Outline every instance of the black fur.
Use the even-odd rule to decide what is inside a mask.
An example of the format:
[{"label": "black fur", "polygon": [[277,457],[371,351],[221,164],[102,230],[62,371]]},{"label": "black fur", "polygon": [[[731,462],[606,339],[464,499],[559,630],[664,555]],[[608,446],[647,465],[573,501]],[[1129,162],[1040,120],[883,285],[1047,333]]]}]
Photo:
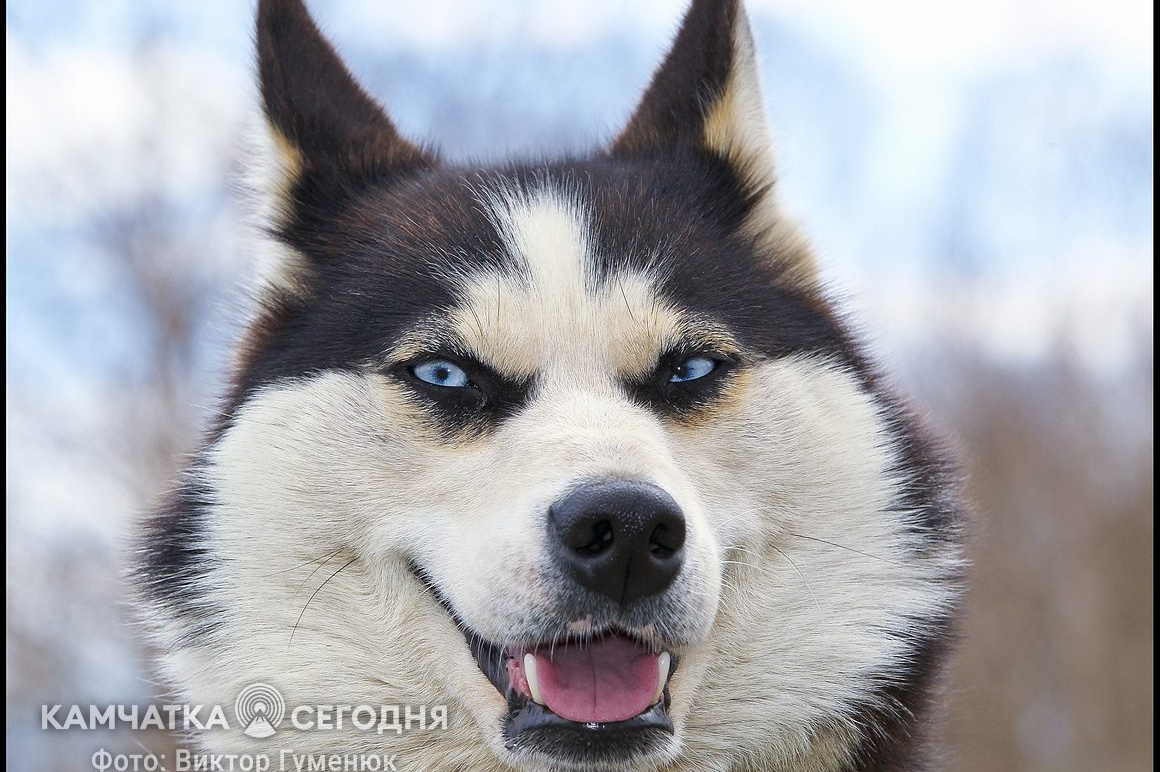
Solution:
[{"label": "black fur", "polygon": [[183,644],[189,645],[212,636],[222,623],[224,612],[200,582],[217,568],[215,556],[200,542],[207,508],[212,506],[213,491],[190,475],[149,522],[141,539],[141,548],[137,571],[142,592],[149,599],[183,617],[189,624],[183,628]]},{"label": "black fur", "polygon": [[257,36],[259,74],[265,114],[273,129],[298,152],[304,167],[300,183],[317,186],[329,193],[342,193],[345,183],[355,183],[426,167],[431,161],[421,150],[402,139],[384,111],[360,88],[299,0],[264,1],[258,5]]},{"label": "black fur", "polygon": [[734,43],[740,9],[738,0],[694,0],[683,21],[669,54],[653,78],[636,112],[623,132],[613,144],[611,151],[614,156],[658,155],[665,156],[677,150],[699,149],[704,146],[703,126],[710,110],[723,94],[734,66]]}]

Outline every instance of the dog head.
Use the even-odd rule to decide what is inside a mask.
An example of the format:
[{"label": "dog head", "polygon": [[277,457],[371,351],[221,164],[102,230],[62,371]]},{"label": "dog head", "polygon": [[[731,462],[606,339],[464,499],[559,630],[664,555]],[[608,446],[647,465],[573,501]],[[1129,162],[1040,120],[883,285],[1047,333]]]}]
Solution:
[{"label": "dog head", "polygon": [[264,111],[274,150],[266,201],[270,267],[222,419],[181,492],[147,534],[143,572],[175,680],[198,698],[228,697],[253,680],[276,682],[291,703],[446,704],[452,720],[442,735],[389,737],[363,731],[310,738],[347,751],[393,745],[425,768],[602,770],[833,767],[889,755],[908,744],[956,595],[955,505],[939,462],[906,412],[883,388],[822,293],[809,249],[779,210],[751,37],[743,8],[729,0],[697,0],[628,125],[605,151],[562,161],[478,169],[449,165],[407,140],[353,79],[297,0],[262,0],[257,44]]}]

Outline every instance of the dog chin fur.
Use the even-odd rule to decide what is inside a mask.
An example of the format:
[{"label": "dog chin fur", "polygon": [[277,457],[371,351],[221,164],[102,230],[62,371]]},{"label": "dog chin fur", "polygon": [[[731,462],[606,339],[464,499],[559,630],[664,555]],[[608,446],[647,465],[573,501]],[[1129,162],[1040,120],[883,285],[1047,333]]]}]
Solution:
[{"label": "dog chin fur", "polygon": [[[263,202],[267,257],[274,256],[222,413],[172,499],[140,529],[137,583],[163,675],[189,703],[230,705],[248,683],[274,683],[289,705],[447,705],[449,725],[439,732],[283,731],[279,744],[305,752],[396,754],[405,768],[490,771],[627,769],[628,765],[564,760],[509,749],[503,733],[507,702],[474,661],[461,626],[493,642],[536,642],[567,628],[574,589],[549,556],[546,512],[562,495],[588,480],[641,479],[666,491],[680,507],[687,527],[683,567],[670,587],[634,612],[681,660],[669,683],[673,732],[664,749],[635,761],[637,771],[925,769],[945,658],[962,592],[962,512],[947,456],[866,357],[820,287],[809,250],[778,209],[751,34],[737,2],[696,0],[633,120],[608,151],[551,165],[453,169],[402,139],[352,80],[297,0],[263,0],[259,12],[260,71],[275,163]],[[399,373],[449,342],[513,385],[503,409],[477,415],[436,406]],[[699,346],[737,362],[708,395],[671,410],[634,390],[670,352]],[[269,751],[265,742],[223,729],[195,738],[216,751]],[[322,105],[292,82],[296,57],[335,83]]]}]

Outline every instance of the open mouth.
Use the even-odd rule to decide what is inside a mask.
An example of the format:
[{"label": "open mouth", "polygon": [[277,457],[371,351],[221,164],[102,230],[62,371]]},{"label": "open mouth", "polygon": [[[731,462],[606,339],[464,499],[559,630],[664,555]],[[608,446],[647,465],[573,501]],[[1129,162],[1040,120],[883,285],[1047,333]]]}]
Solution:
[{"label": "open mouth", "polygon": [[678,663],[678,657],[624,631],[610,630],[601,635],[534,646],[499,646],[464,631],[472,654],[481,670],[508,701],[508,713],[504,721],[505,744],[512,751],[529,750],[590,764],[594,762],[621,763],[633,757],[662,751],[670,741],[674,726],[666,713],[671,702],[667,684]]},{"label": "open mouth", "polygon": [[538,647],[530,650],[508,648],[506,664],[509,684],[514,691],[570,721],[587,724],[621,722],[636,717],[661,701],[668,678],[672,656],[667,652],[654,653],[626,636],[610,634],[585,645],[569,645],[553,648]]},{"label": "open mouth", "polygon": [[514,753],[536,753],[589,769],[605,767],[616,769],[632,759],[668,751],[675,728],[667,713],[671,702],[668,683],[679,664],[679,656],[628,630],[609,628],[597,634],[555,640],[538,645],[501,645],[486,640],[467,627],[423,570],[412,563],[412,571],[444,607],[461,630],[477,666],[507,701],[508,710],[503,720],[504,745]]}]

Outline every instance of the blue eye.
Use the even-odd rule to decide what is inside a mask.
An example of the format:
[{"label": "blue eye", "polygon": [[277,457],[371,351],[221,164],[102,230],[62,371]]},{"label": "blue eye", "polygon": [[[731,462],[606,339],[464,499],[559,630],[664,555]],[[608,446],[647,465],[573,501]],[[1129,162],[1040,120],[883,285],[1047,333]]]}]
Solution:
[{"label": "blue eye", "polygon": [[432,385],[449,388],[465,388],[471,386],[472,382],[466,372],[459,366],[447,360],[441,359],[433,359],[411,367],[411,372],[419,380]]},{"label": "blue eye", "polygon": [[718,361],[704,356],[694,356],[680,362],[673,370],[668,382],[675,383],[685,383],[700,379],[712,373],[718,366]]}]

